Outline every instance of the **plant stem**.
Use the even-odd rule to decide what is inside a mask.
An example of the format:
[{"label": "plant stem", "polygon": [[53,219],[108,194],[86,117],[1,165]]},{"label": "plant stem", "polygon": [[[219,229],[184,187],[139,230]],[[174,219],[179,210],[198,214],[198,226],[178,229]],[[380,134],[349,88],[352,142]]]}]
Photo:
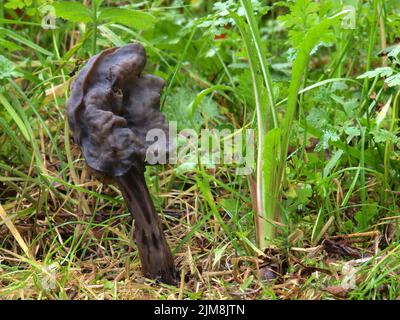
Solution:
[{"label": "plant stem", "polygon": [[97,43],[97,15],[98,5],[96,0],[92,0],[92,4],[93,20],[93,26],[92,45],[92,53],[94,56],[97,52],[97,46],[96,41]]},{"label": "plant stem", "polygon": [[[4,6],[3,2],[0,2],[0,19],[3,19],[4,17]],[[1,23],[0,21],[0,27],[4,26],[3,25],[2,21]]]},{"label": "plant stem", "polygon": [[264,80],[266,91],[267,89],[267,97],[268,101],[273,122],[273,127],[276,128],[278,127],[278,122],[274,102],[273,92],[272,87],[272,83],[266,59],[266,55],[264,51],[261,46],[262,41],[260,35],[256,20],[254,15],[254,11],[250,0],[241,0],[241,3],[245,10],[245,16],[250,28],[250,33],[253,39],[254,44],[258,58]]}]

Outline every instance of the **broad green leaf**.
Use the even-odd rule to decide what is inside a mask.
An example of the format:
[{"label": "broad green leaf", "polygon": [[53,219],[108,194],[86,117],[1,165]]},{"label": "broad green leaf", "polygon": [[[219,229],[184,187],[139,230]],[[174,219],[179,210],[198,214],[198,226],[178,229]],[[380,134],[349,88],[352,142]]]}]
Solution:
[{"label": "broad green leaf", "polygon": [[92,13],[89,9],[82,4],[77,2],[73,2],[59,1],[61,2],[56,2],[52,4],[55,8],[57,17],[60,17],[66,20],[79,23],[81,22],[86,23],[93,21]]},{"label": "broad green leaf", "polygon": [[279,177],[277,167],[278,168],[281,137],[281,128],[275,128],[268,131],[265,137],[262,156],[262,176],[264,187],[265,196],[263,198],[264,203],[263,206],[268,214],[263,218],[267,221],[264,225],[264,236],[268,235],[272,236],[274,232],[273,229],[274,227],[273,222],[276,217],[276,211],[278,207],[278,202],[279,198],[278,194],[280,190],[275,187],[279,184]]},{"label": "broad green leaf", "polygon": [[5,8],[14,9],[12,10],[18,9],[22,9],[26,6],[25,5],[24,1],[20,0],[9,0],[4,6]]},{"label": "broad green leaf", "polygon": [[268,193],[272,192],[277,172],[275,170],[277,162],[279,158],[281,131],[280,128],[275,128],[268,131],[265,138],[263,149],[263,177],[265,181],[266,185],[266,192]]},{"label": "broad green leaf", "polygon": [[155,18],[151,15],[147,13],[139,11],[122,8],[103,8],[100,13],[99,18],[100,20],[104,20],[108,22],[117,23],[121,24],[137,29],[141,30],[145,30],[151,28],[155,23]]}]

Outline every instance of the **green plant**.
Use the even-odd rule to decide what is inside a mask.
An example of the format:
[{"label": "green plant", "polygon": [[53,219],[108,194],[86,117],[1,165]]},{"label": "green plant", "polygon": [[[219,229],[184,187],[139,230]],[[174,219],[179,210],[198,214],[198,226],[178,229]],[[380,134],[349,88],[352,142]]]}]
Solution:
[{"label": "green plant", "polygon": [[101,5],[104,0],[93,0],[91,10],[78,2],[57,1],[52,4],[56,11],[57,16],[72,22],[81,23],[90,23],[92,27],[92,54],[97,54],[97,48],[96,44],[97,40],[97,30],[100,25],[107,23],[117,23],[141,30],[149,29],[154,23],[154,17],[147,13],[136,10],[125,8],[105,7],[101,7]]},{"label": "green plant", "polygon": [[7,9],[13,9],[13,10],[17,9],[21,9],[25,11],[28,16],[32,16],[39,15],[40,12],[39,9],[41,6],[46,4],[50,1],[46,0],[7,0],[3,6]]},{"label": "green plant", "polygon": [[[320,8],[318,4],[308,0],[297,1],[293,4],[289,5],[290,13],[280,18],[290,30],[289,35],[289,40],[295,52],[295,58],[293,62],[287,105],[283,119],[282,124],[278,124],[274,102],[272,86],[265,57],[266,53],[262,49],[258,28],[256,24],[251,2],[243,0],[242,4],[244,8],[248,27],[245,26],[238,14],[232,14],[241,31],[244,42],[245,41],[251,69],[256,104],[258,128],[257,188],[257,217],[258,243],[261,248],[266,247],[274,237],[274,221],[280,220],[280,212],[279,203],[284,182],[284,174],[291,132],[300,88],[307,70],[311,52],[320,42],[329,42],[332,38],[331,28],[340,21],[341,13],[331,17],[319,17],[317,13]],[[267,114],[269,110],[273,126],[268,126]],[[258,76],[258,74],[262,74],[264,79]],[[268,108],[264,107],[268,100]]]}]

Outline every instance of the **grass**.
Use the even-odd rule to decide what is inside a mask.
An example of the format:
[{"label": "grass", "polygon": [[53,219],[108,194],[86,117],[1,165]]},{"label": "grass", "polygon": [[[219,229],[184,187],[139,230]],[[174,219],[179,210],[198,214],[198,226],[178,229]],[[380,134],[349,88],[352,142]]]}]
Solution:
[{"label": "grass", "polygon": [[[138,6],[129,1],[124,2],[132,9],[155,16],[153,24],[141,29],[115,21],[96,20],[94,33],[93,24],[57,19],[57,29],[45,30],[40,26],[41,14],[26,15],[28,8],[17,11],[0,4],[0,54],[7,59],[0,67],[0,243],[0,299],[400,299],[399,186],[398,85],[389,87],[379,75],[361,80],[356,78],[366,71],[373,71],[384,63],[378,53],[384,44],[395,45],[398,32],[396,1],[356,1],[356,29],[343,29],[338,14],[344,8],[336,1],[324,0],[316,10],[312,1],[296,1],[304,10],[273,4],[269,13],[261,3],[242,0],[210,5],[206,0],[182,6],[170,1],[145,2]],[[177,121],[178,129],[191,128],[199,132],[203,128],[257,129],[257,165],[252,176],[236,175],[236,165],[196,166],[188,168],[182,164],[147,167],[146,177],[157,211],[161,214],[167,239],[175,255],[182,282],[175,288],[142,278],[139,259],[133,237],[133,222],[116,187],[102,183],[91,176],[77,146],[73,144],[65,116],[65,104],[74,75],[94,52],[133,41],[143,42],[148,54],[147,72],[162,76],[167,83],[162,100],[162,110],[169,120]],[[113,5],[111,1],[103,1],[94,12]],[[398,73],[398,66],[387,58],[385,63]]]}]

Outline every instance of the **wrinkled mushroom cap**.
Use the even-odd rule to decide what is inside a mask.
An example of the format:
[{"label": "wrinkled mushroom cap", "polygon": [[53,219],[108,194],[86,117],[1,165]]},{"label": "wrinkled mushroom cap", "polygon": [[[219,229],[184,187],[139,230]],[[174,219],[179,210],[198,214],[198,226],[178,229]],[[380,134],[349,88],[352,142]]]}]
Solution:
[{"label": "wrinkled mushroom cap", "polygon": [[80,72],[73,84],[70,97],[67,103],[68,121],[76,142],[80,145],[88,166],[101,174],[108,176],[120,176],[124,174],[133,166],[143,168],[147,147],[153,142],[146,142],[146,135],[149,130],[157,128],[163,130],[167,137],[168,132],[164,117],[160,111],[160,94],[165,82],[159,77],[151,75],[140,75],[146,63],[146,55],[144,47],[138,43],[134,43],[118,48],[108,49],[91,58],[86,65]]}]

